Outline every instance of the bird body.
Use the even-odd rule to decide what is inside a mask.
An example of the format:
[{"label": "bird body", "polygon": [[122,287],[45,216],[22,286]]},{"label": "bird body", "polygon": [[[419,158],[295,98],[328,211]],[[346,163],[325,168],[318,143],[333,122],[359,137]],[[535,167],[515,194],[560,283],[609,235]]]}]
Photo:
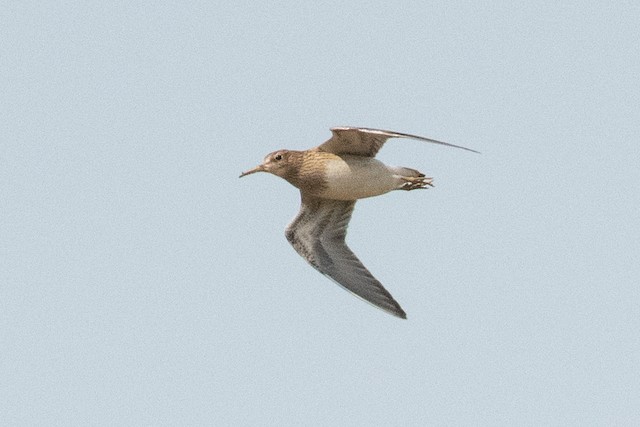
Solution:
[{"label": "bird body", "polygon": [[299,189],[301,194],[301,207],[298,214],[285,230],[285,236],[297,252],[314,268],[360,298],[398,317],[406,318],[406,314],[392,296],[366,268],[345,243],[346,231],[356,200],[381,195],[394,190],[411,190],[432,187],[432,179],[414,169],[388,166],[373,157],[388,138],[409,138],[474,151],[470,149],[418,136],[382,130],[351,127],[332,128],[333,136],[329,140],[317,147],[305,151],[281,150],[268,154],[260,165],[241,174],[241,177],[257,172],[268,172],[281,177]]},{"label": "bird body", "polygon": [[[317,197],[336,200],[354,200],[381,195],[399,188],[406,182],[400,178],[402,171],[388,166],[376,159],[367,157],[348,155],[331,155],[324,164],[324,170],[326,185]],[[309,155],[320,155],[324,157],[325,153],[319,152],[313,152]]]}]

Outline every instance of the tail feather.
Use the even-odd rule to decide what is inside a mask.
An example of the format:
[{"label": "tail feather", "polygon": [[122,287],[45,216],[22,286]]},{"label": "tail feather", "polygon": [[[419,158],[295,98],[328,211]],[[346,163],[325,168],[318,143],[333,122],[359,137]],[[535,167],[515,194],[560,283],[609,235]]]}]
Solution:
[{"label": "tail feather", "polygon": [[403,167],[390,167],[394,173],[395,174],[400,176],[409,177],[423,177],[426,176],[422,173],[414,169]]}]

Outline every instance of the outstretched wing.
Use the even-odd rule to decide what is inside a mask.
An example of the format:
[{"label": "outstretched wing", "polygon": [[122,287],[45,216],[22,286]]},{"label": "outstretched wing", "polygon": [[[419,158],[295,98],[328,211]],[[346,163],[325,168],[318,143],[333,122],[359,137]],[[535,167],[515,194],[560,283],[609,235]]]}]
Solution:
[{"label": "outstretched wing", "polygon": [[344,154],[356,155],[368,157],[374,157],[386,141],[390,138],[409,138],[466,150],[478,153],[477,151],[467,148],[419,136],[390,131],[364,128],[354,127],[336,127],[331,129],[333,136],[315,149],[337,155]]},{"label": "outstretched wing", "polygon": [[287,240],[291,243],[295,250],[316,269],[352,293],[379,308],[401,318],[406,318],[406,314],[392,296],[366,268],[345,243],[347,227],[356,201],[345,201],[322,199],[302,194],[302,200],[300,211],[296,217],[288,226],[285,232]]}]

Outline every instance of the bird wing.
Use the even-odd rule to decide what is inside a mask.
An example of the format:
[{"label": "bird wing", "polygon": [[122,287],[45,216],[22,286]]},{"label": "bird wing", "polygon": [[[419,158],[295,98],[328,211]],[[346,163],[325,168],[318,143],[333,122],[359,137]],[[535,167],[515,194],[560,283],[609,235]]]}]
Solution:
[{"label": "bird wing", "polygon": [[350,292],[377,307],[401,318],[406,318],[406,314],[392,296],[366,268],[345,243],[347,227],[356,201],[344,201],[324,199],[308,196],[302,193],[301,209],[296,217],[287,227],[285,233],[287,239],[298,253],[316,269]]},{"label": "bird wing", "polygon": [[419,136],[391,131],[354,127],[335,127],[331,129],[333,134],[331,138],[316,148],[318,150],[331,153],[338,155],[345,154],[356,155],[368,157],[374,157],[386,141],[390,138],[409,138],[466,150],[478,153],[477,151],[467,148]]}]

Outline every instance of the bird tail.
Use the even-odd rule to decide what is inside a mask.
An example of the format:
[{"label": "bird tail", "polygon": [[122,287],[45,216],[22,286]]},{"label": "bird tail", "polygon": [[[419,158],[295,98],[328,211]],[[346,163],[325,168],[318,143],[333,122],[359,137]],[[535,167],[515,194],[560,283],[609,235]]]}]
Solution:
[{"label": "bird tail", "polygon": [[394,174],[405,177],[423,177],[426,176],[422,173],[414,169],[403,167],[390,167]]}]

